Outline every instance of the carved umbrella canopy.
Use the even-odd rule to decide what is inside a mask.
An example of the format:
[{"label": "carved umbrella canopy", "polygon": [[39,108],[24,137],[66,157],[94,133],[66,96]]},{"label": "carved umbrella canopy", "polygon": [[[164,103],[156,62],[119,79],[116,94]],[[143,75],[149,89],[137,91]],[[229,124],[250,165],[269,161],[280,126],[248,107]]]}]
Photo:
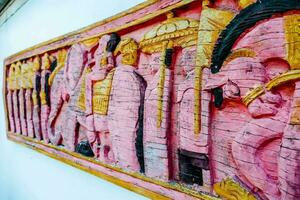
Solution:
[{"label": "carved umbrella canopy", "polygon": [[174,47],[179,47],[183,48],[195,45],[197,44],[199,21],[194,19],[181,17],[174,17],[173,11],[167,14],[167,19],[146,33],[140,42],[139,47],[143,53],[150,54],[154,53],[161,52],[161,59],[160,74],[158,86],[157,125],[158,129],[161,127],[162,117],[163,111],[162,113],[163,96],[165,77],[165,69],[171,67],[172,63],[172,56]]}]

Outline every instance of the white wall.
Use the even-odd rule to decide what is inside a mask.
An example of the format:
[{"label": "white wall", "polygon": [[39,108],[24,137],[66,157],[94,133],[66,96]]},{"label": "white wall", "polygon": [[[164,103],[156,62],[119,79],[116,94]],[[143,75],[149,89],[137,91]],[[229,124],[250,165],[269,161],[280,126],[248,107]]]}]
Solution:
[{"label": "white wall", "polygon": [[[86,200],[93,199],[102,200],[107,199],[112,200],[141,199],[145,198],[129,191],[124,189],[60,162],[27,148],[14,143],[7,140],[5,134],[5,123],[3,103],[3,98],[1,98],[0,103],[0,200],[46,200],[50,199],[61,200]],[[77,29],[103,19],[142,2],[142,0],[30,0],[22,7],[5,23],[0,28],[0,63],[3,63],[4,58],[12,54],[36,44]],[[3,75],[1,72],[1,79],[0,84],[2,89]]]}]

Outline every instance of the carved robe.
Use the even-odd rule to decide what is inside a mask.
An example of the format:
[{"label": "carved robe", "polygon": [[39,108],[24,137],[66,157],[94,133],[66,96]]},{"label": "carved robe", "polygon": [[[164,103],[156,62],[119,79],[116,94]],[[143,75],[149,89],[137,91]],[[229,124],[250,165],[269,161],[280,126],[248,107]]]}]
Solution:
[{"label": "carved robe", "polygon": [[171,81],[170,79],[171,75],[171,71],[169,69],[165,69],[165,79],[163,92],[162,117],[161,125],[162,126],[158,127],[158,107],[158,87],[160,76],[161,68],[154,76],[152,81],[148,84],[145,95],[144,116],[144,147],[145,169],[145,174],[150,177],[163,180],[169,180],[168,156],[167,137],[169,115],[170,109],[169,111],[170,99],[169,93]]},{"label": "carved robe", "polygon": [[112,84],[112,90],[110,96],[110,102],[108,110],[108,126],[110,131],[112,142],[112,147],[116,162],[120,167],[134,171],[139,171],[140,167],[137,156],[135,143],[136,143],[137,132],[138,126],[139,112],[141,96],[140,88],[141,84],[140,80],[137,76],[134,66],[124,65],[120,65],[116,68]]}]

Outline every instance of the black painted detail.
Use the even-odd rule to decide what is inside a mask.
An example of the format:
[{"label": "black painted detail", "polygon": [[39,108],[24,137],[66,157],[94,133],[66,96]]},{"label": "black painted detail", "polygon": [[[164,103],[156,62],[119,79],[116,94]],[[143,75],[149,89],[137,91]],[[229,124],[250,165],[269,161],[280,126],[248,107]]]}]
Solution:
[{"label": "black painted detail", "polygon": [[50,72],[47,72],[45,76],[45,84],[44,88],[45,86],[46,101],[46,102],[48,106],[52,105],[50,103],[50,86],[48,82],[50,76]]},{"label": "black painted detail", "polygon": [[108,52],[113,52],[116,48],[121,39],[119,35],[116,33],[112,33],[110,36],[110,38],[107,44],[106,49]]},{"label": "black painted detail", "polygon": [[223,101],[223,89],[221,88],[216,88],[212,91],[214,98],[214,103],[215,107],[220,108],[221,108]]},{"label": "black painted detail", "polygon": [[134,71],[135,76],[136,76],[140,83],[140,102],[139,111],[138,126],[136,139],[135,143],[136,151],[136,155],[138,159],[139,165],[140,163],[140,172],[143,173],[145,172],[144,159],[143,139],[143,130],[144,112],[144,104],[145,92],[147,85],[147,83],[142,76],[135,72]]},{"label": "black painted detail", "polygon": [[172,63],[173,49],[166,49],[165,59],[164,62],[167,68],[171,68],[170,67]]},{"label": "black painted detail", "polygon": [[275,14],[281,14],[288,11],[293,10],[300,10],[300,0],[259,0],[255,3],[250,5],[244,9],[238,14],[235,17],[226,27],[220,34],[213,51],[211,65],[211,72],[216,73],[219,71],[228,55],[231,53],[231,49],[236,41],[240,37],[242,33],[254,26],[255,26],[257,22],[267,19],[271,18]]},{"label": "black painted detail", "polygon": [[51,62],[50,67],[50,71],[53,72],[57,66],[57,59],[56,58]]},{"label": "black painted detail", "polygon": [[208,157],[204,154],[192,152],[185,150],[179,150],[179,166],[180,174],[179,172],[180,180],[183,182],[189,184],[197,184],[201,186],[203,185],[203,179],[202,170],[208,170],[209,168],[209,162]]},{"label": "black painted detail", "polygon": [[35,87],[37,95],[37,103],[39,107],[41,106],[41,102],[40,95],[39,96],[41,89],[41,77],[40,73],[37,73],[35,79]]},{"label": "black painted detail", "polygon": [[94,154],[88,141],[81,141],[81,142],[77,144],[75,148],[75,152],[76,152],[88,157],[94,157]]}]

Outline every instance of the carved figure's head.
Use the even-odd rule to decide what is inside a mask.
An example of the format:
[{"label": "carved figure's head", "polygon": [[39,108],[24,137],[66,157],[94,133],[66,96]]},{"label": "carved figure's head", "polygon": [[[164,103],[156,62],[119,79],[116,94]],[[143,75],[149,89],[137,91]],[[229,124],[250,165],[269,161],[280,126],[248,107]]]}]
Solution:
[{"label": "carved figure's head", "polygon": [[152,75],[156,74],[159,69],[162,62],[161,54],[159,53],[153,53],[155,54],[151,54],[149,66],[150,68],[150,72]]},{"label": "carved figure's head", "polygon": [[182,54],[180,58],[180,66],[183,67],[183,70],[185,74],[189,73],[190,71],[194,70],[196,62],[196,47],[194,46],[190,47],[189,47],[182,49]]},{"label": "carved figure's head", "polygon": [[62,50],[58,51],[57,58],[58,65],[63,65],[65,61],[67,54],[67,50],[65,49],[60,49]]},{"label": "carved figure's head", "polygon": [[116,48],[120,41],[121,40],[119,35],[116,33],[112,33],[110,36],[110,38],[107,44],[106,49],[108,52],[113,52]]},{"label": "carved figure's head", "polygon": [[34,71],[39,71],[40,69],[40,57],[38,56],[36,56],[33,61],[33,67]]},{"label": "carved figure's head", "polygon": [[42,58],[42,67],[41,65],[42,70],[46,70],[50,69],[50,63],[51,65],[48,53],[45,53]]},{"label": "carved figure's head", "polygon": [[116,55],[120,53],[122,57],[121,59],[121,63],[125,65],[129,65],[134,66],[137,64],[138,54],[138,46],[136,42],[136,41],[131,38],[127,38],[122,40],[121,41],[118,45],[115,51],[115,53]]}]

